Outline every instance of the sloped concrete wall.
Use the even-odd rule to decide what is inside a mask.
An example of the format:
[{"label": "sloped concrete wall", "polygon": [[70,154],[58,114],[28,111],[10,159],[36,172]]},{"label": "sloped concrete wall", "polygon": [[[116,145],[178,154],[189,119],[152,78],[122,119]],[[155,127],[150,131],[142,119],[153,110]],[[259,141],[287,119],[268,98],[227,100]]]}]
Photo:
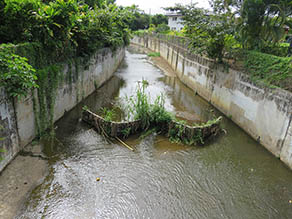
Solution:
[{"label": "sloped concrete wall", "polygon": [[[54,121],[56,121],[62,117],[66,111],[68,111],[78,104],[80,101],[88,96],[110,78],[116,70],[123,59],[125,54],[125,49],[123,48],[113,52],[109,49],[101,49],[88,59],[80,59],[78,65],[74,65],[68,63],[64,64],[62,74],[63,81],[57,90],[56,101],[54,111]],[[0,132],[0,137],[5,137],[5,139],[0,142],[0,149],[4,149],[6,151],[0,155],[3,159],[0,163],[0,172],[14,157],[21,149],[32,141],[36,136],[35,114],[33,104],[33,95],[31,94],[25,98],[12,100],[8,98],[4,90],[0,88],[0,124],[3,128]]]},{"label": "sloped concrete wall", "polygon": [[3,88],[0,88],[0,138],[3,140],[0,140],[0,149],[4,150],[4,152],[0,153],[1,160],[0,163],[0,170],[1,170],[12,160],[14,156],[18,151],[18,140],[17,127],[15,115],[15,111],[13,106],[13,102],[9,99]]},{"label": "sloped concrete wall", "polygon": [[247,75],[232,69],[226,69],[224,66],[216,64],[213,60],[193,54],[189,53],[185,45],[174,38],[169,39],[152,36],[146,36],[142,37],[133,37],[132,43],[140,45],[160,53],[163,58],[169,63],[176,72],[179,79],[194,91],[194,94],[198,94],[213,105],[237,124],[272,153],[279,158],[292,169],[292,125],[291,121],[292,115],[292,94],[282,89],[272,89],[255,85]]}]

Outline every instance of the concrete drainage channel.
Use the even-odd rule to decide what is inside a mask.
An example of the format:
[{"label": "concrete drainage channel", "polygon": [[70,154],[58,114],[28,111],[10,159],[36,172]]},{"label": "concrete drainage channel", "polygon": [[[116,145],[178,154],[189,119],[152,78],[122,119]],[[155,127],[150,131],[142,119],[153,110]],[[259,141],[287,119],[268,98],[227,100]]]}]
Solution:
[{"label": "concrete drainage channel", "polygon": [[196,123],[195,116],[200,117],[203,122],[223,115],[217,110],[181,83],[177,78],[168,77],[148,62],[146,55],[128,52],[125,60],[114,76],[91,96],[85,100],[56,123],[56,141],[45,147],[49,168],[48,174],[43,181],[29,193],[18,218],[127,218],[130,214],[132,218],[282,218],[290,218],[292,211],[290,202],[292,195],[292,178],[291,171],[244,132],[228,118],[224,118],[220,123],[226,134],[218,137],[203,147],[192,147],[181,144],[170,143],[168,138],[162,135],[153,134],[143,139],[138,139],[136,135],[130,136],[124,141],[129,145],[134,146],[135,152],[119,146],[116,142],[108,142],[90,126],[79,120],[83,114],[82,107],[87,106],[91,111],[103,116],[98,110],[103,107],[107,107],[118,98],[134,94],[137,80],[141,80],[142,76],[149,81],[149,89],[153,97],[162,93],[166,94],[166,109],[183,119],[189,120],[189,124]]}]

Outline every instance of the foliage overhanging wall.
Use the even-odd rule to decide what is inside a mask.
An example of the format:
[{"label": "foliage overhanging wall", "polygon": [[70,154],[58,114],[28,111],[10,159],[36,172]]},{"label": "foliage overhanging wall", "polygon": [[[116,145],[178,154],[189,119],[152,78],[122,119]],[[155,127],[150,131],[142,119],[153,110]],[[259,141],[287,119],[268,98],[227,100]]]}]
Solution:
[{"label": "foliage overhanging wall", "polygon": [[[20,99],[15,98],[11,99],[7,94],[3,88],[0,88],[0,125],[6,128],[0,131],[0,137],[5,137],[5,140],[0,142],[0,148],[6,151],[0,154],[4,159],[0,163],[0,171],[5,167],[22,148],[33,140],[41,132],[52,126],[54,122],[60,118],[68,111],[78,104],[82,100],[103,84],[107,80],[109,79],[118,67],[124,56],[125,48],[119,48],[114,53],[111,49],[105,48],[98,51],[91,56],[86,58],[77,58],[67,62],[49,66],[41,70],[39,78],[40,89],[32,91],[28,96]],[[48,72],[51,75],[48,77]]]}]

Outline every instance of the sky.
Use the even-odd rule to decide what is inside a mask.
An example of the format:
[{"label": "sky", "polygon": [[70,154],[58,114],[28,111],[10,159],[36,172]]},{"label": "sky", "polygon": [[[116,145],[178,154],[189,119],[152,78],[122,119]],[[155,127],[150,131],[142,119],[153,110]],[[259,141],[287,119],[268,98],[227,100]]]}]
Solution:
[{"label": "sky", "polygon": [[166,12],[161,8],[164,7],[168,7],[173,6],[177,3],[184,4],[196,3],[197,2],[198,3],[197,6],[200,7],[206,8],[210,8],[208,1],[209,0],[116,0],[116,3],[119,5],[126,6],[130,6],[134,4],[139,6],[139,8],[143,10],[147,13],[149,13],[151,10],[151,14],[161,13],[163,14]]}]

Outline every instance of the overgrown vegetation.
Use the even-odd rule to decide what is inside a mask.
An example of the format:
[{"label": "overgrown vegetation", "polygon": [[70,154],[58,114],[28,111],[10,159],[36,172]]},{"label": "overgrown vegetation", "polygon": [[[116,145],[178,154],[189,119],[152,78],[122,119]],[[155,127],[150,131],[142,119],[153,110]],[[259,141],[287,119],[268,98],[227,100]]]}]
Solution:
[{"label": "overgrown vegetation", "polygon": [[151,27],[156,27],[162,29],[169,29],[167,25],[168,21],[168,19],[165,15],[161,14],[150,15],[139,9],[137,5],[133,5],[125,8],[133,14],[133,19],[129,20],[128,23],[131,30],[134,31],[145,29],[147,29]]},{"label": "overgrown vegetation", "polygon": [[128,100],[128,104],[125,108],[131,115],[127,117],[136,120],[142,120],[142,128],[144,131],[149,129],[153,127],[159,128],[155,130],[159,132],[164,130],[167,123],[171,121],[173,117],[171,113],[167,112],[165,108],[165,99],[162,94],[156,97],[154,103],[151,103],[150,98],[147,94],[146,89],[149,83],[145,80],[140,81],[142,82],[138,82],[138,85],[136,89],[136,95],[129,98]]},{"label": "overgrown vegetation", "polygon": [[38,88],[36,81],[37,78],[35,69],[29,64],[27,59],[18,55],[14,54],[9,47],[3,46],[0,49],[0,84],[5,88],[7,92],[10,97],[19,97],[26,96],[27,92],[34,88]]},{"label": "overgrown vegetation", "polygon": [[39,107],[35,111],[36,124],[38,132],[38,136],[42,136],[48,127],[52,132],[54,129],[53,125],[54,119],[54,113],[56,94],[58,86],[59,86],[60,78],[61,66],[54,64],[56,65],[51,65],[42,69],[38,70],[38,83],[41,89],[38,89],[37,98],[37,102],[34,98],[34,104],[39,103]]},{"label": "overgrown vegetation", "polygon": [[[5,152],[5,150],[4,149],[0,149],[0,154]],[[3,159],[2,155],[1,157],[0,155],[0,161],[4,160]]]},{"label": "overgrown vegetation", "polygon": [[[148,82],[144,80],[139,82],[136,90],[136,94],[127,99],[127,103],[125,107],[124,107],[128,114],[127,119],[130,119],[128,122],[135,121],[139,121],[141,125],[140,128],[143,132],[140,138],[143,138],[155,132],[161,134],[166,134],[172,142],[185,144],[192,145],[197,143],[204,144],[203,137],[201,129],[205,127],[210,127],[213,125],[218,123],[218,119],[211,120],[203,124],[199,125],[195,125],[197,128],[186,126],[186,122],[181,120],[176,119],[174,115],[165,109],[165,99],[163,95],[158,95],[153,103],[150,102],[150,97],[146,93],[146,89]],[[103,135],[107,136],[111,136],[112,131],[110,122],[114,122],[114,115],[113,110],[102,108],[102,112],[101,115],[107,123],[100,126]],[[129,136],[131,132],[131,127],[122,130],[122,136],[125,138]],[[84,110],[88,110],[86,107]]]},{"label": "overgrown vegetation", "polygon": [[211,13],[208,10],[196,7],[196,3],[184,6],[182,5],[178,5],[174,7],[164,8],[167,10],[177,11],[182,15],[184,27],[182,33],[186,36],[191,40],[190,49],[195,52],[201,54],[206,55],[211,58],[216,59],[220,62],[222,62],[224,51],[227,45],[232,39],[233,27],[227,15],[223,14],[219,14]]},{"label": "overgrown vegetation", "polygon": [[87,55],[99,48],[108,47],[115,48],[128,43],[129,39],[127,22],[131,19],[132,14],[127,10],[102,0],[97,1],[93,1],[88,6],[84,1],[70,0],[66,1],[62,0],[46,1],[36,0],[7,0],[1,1],[0,8],[1,13],[0,26],[0,43],[13,43],[15,44],[23,42],[38,42],[46,48],[55,59],[61,60],[75,54],[80,55]]},{"label": "overgrown vegetation", "polygon": [[177,120],[170,130],[169,133],[169,138],[171,142],[176,143],[182,143],[188,145],[192,145],[196,143],[204,144],[202,133],[201,129],[199,128],[190,135],[192,136],[187,136],[185,132],[186,126],[185,127],[185,122],[180,120]]},{"label": "overgrown vegetation", "polygon": [[116,116],[116,113],[114,109],[112,109],[102,108],[102,112],[101,116],[106,120],[104,121],[114,121]]},{"label": "overgrown vegetation", "polygon": [[145,92],[146,87],[148,86],[148,82],[144,80],[141,81],[143,82],[138,82],[138,84],[136,92],[136,96],[132,97],[129,98],[129,103],[130,103],[127,108],[131,110],[128,112],[132,113],[135,120],[141,120],[142,122],[142,127],[145,131],[146,130],[150,127],[150,123],[151,115],[150,113],[151,107],[148,96]]},{"label": "overgrown vegetation", "polygon": [[244,57],[244,66],[248,75],[250,75],[252,80],[271,87],[276,86],[288,90],[292,92],[292,65],[290,57],[279,57],[262,53],[255,51],[246,51],[243,53]]},{"label": "overgrown vegetation", "polygon": [[62,80],[60,73],[64,62],[75,63],[75,68],[78,72],[78,66],[77,57],[88,57],[101,48],[109,47],[113,50],[126,45],[129,43],[129,24],[134,17],[132,13],[126,8],[119,7],[111,0],[52,0],[48,1],[36,0],[2,0],[0,3],[0,82],[5,88],[10,97],[20,97],[25,96],[36,88],[38,92],[31,92],[38,95],[34,97],[34,108],[36,115],[36,123],[39,135],[43,134],[47,128],[53,129],[54,108],[57,89]]}]

